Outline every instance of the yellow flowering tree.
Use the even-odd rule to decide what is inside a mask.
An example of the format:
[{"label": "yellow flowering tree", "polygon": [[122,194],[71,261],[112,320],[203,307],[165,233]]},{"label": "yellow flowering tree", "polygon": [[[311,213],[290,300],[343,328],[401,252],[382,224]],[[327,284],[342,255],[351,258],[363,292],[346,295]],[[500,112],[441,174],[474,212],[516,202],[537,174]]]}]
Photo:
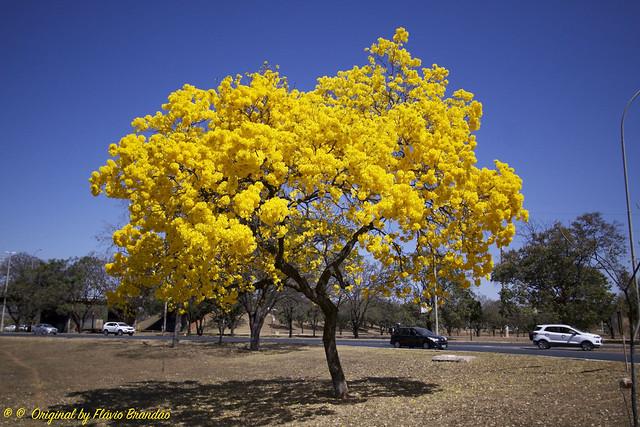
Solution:
[{"label": "yellow flowering tree", "polygon": [[[495,169],[477,168],[474,150],[483,106],[463,89],[446,96],[448,70],[438,66],[425,67],[405,49],[408,32],[400,27],[391,40],[381,38],[368,49],[368,62],[330,77],[320,77],[314,91],[292,90],[279,72],[266,68],[249,76],[226,77],[216,89],[204,90],[188,85],[170,95],[160,112],[133,120],[134,132],[109,147],[111,159],[91,176],[92,193],[129,200],[130,223],[114,234],[114,241],[122,250],[108,270],[121,278],[120,295],[134,294],[144,287],[155,287],[161,297],[177,301],[209,298],[231,303],[240,291],[251,290],[251,284],[240,280],[249,267],[302,293],[321,308],[324,315],[323,344],[336,395],[344,398],[348,391],[335,343],[337,312],[332,286],[350,287],[343,273],[346,260],[355,254],[371,257],[393,270],[397,280],[386,280],[380,292],[407,297],[413,289],[407,284],[437,260],[438,276],[471,284],[492,272],[490,245],[507,246],[515,233],[514,221],[526,219],[520,179],[507,164],[495,161]],[[420,299],[438,290],[435,282],[415,297]]]}]

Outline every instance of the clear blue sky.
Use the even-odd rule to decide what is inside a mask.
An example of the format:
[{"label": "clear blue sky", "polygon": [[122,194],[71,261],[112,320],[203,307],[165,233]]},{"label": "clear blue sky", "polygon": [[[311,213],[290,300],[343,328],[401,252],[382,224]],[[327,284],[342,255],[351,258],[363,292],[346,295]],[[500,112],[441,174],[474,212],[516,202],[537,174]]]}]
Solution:
[{"label": "clear blue sky", "polygon": [[[525,203],[534,222],[547,224],[557,220],[566,221],[588,211],[602,211],[608,219],[626,223],[618,123],[625,103],[640,86],[640,4],[636,1],[579,1],[405,2],[395,7],[389,1],[227,2],[195,1],[181,2],[0,1],[0,6],[0,114],[1,168],[0,251],[25,251],[44,258],[80,256],[100,248],[94,237],[108,224],[116,223],[123,209],[117,202],[91,196],[87,179],[92,172],[107,160],[107,146],[128,132],[132,118],[157,111],[170,92],[187,83],[210,88],[226,75],[255,71],[264,61],[280,65],[282,72],[300,89],[312,89],[316,78],[366,62],[365,48],[380,36],[391,37],[396,26],[405,26],[410,33],[409,50],[426,64],[437,63],[450,69],[450,89],[464,88],[474,93],[484,105],[485,115],[478,136],[480,165],[490,165],[495,157],[512,165],[524,180]],[[626,129],[634,219],[640,236],[640,100],[631,109]],[[496,295],[489,286],[483,286],[484,293]]]}]

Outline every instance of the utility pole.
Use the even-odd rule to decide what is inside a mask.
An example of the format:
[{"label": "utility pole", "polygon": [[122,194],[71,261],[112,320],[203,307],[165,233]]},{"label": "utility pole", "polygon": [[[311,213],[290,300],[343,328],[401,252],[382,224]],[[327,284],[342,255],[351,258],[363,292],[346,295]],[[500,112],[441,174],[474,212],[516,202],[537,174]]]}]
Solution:
[{"label": "utility pole", "polygon": [[3,292],[3,304],[1,317],[0,324],[0,332],[4,332],[4,324],[6,305],[6,301],[7,291],[9,283],[10,277],[10,272],[11,258],[16,252],[5,252],[9,255],[8,259],[7,270],[5,285]]}]

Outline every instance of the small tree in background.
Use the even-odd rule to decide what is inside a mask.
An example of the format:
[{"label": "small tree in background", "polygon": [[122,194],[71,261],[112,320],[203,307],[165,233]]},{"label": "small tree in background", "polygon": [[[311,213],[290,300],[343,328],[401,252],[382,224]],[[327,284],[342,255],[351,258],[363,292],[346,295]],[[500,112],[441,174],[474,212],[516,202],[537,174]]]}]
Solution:
[{"label": "small tree in background", "polygon": [[267,315],[271,312],[284,294],[278,290],[271,279],[265,278],[254,283],[252,291],[246,291],[241,293],[239,297],[239,301],[247,314],[249,319],[250,335],[251,333],[249,350],[257,351],[260,347],[260,333]]},{"label": "small tree in background", "polygon": [[232,336],[235,329],[238,325],[243,314],[244,310],[241,304],[235,304],[231,306],[216,304],[211,305],[212,323],[217,327],[219,334],[219,338],[218,343],[221,344],[225,330],[229,328]]},{"label": "small tree in background", "polygon": [[511,306],[526,306],[536,311],[540,318],[556,323],[565,323],[581,328],[588,328],[609,318],[612,313],[614,296],[610,291],[610,286],[602,268],[599,264],[597,254],[606,252],[608,259],[615,258],[617,262],[624,251],[621,247],[622,237],[615,227],[605,222],[599,214],[586,214],[578,217],[568,228],[559,223],[539,231],[531,229],[527,235],[526,243],[522,248],[506,252],[493,272],[492,279],[502,284],[504,292],[504,300],[510,300]]},{"label": "small tree in background", "polygon": [[107,261],[94,255],[89,255],[76,259],[70,260],[66,273],[68,277],[65,300],[64,302],[58,305],[58,311],[69,315],[75,326],[77,332],[81,332],[84,325],[91,315],[97,314],[95,311],[98,307],[106,304],[106,293],[116,288],[116,283],[114,279],[107,275],[104,265]]},{"label": "small tree in background", "polygon": [[277,308],[277,316],[281,323],[287,325],[290,339],[293,334],[293,323],[295,319],[297,309],[302,302],[301,296],[296,292],[290,289],[285,289],[282,296],[279,300],[276,306]]}]

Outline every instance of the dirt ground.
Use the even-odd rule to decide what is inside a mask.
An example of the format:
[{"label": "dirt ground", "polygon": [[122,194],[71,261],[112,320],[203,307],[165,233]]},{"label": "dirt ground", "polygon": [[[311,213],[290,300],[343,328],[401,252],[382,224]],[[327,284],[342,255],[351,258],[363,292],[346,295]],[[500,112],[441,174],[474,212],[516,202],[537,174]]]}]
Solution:
[{"label": "dirt ground", "polygon": [[[350,388],[350,400],[338,401],[332,398],[330,380],[322,348],[269,344],[259,353],[250,352],[242,345],[183,342],[176,350],[161,342],[120,339],[0,338],[0,425],[47,425],[48,417],[66,415],[70,420],[54,420],[50,425],[81,425],[80,414],[91,416],[85,425],[130,425],[239,426],[252,425],[389,426],[435,425],[448,426],[622,426],[628,422],[623,395],[618,386],[619,379],[624,376],[624,364],[538,357],[476,353],[477,359],[469,363],[435,363],[430,358],[439,352],[420,349],[362,348],[342,346],[339,350]],[[147,417],[155,414],[169,419],[126,420],[133,416]]]}]

